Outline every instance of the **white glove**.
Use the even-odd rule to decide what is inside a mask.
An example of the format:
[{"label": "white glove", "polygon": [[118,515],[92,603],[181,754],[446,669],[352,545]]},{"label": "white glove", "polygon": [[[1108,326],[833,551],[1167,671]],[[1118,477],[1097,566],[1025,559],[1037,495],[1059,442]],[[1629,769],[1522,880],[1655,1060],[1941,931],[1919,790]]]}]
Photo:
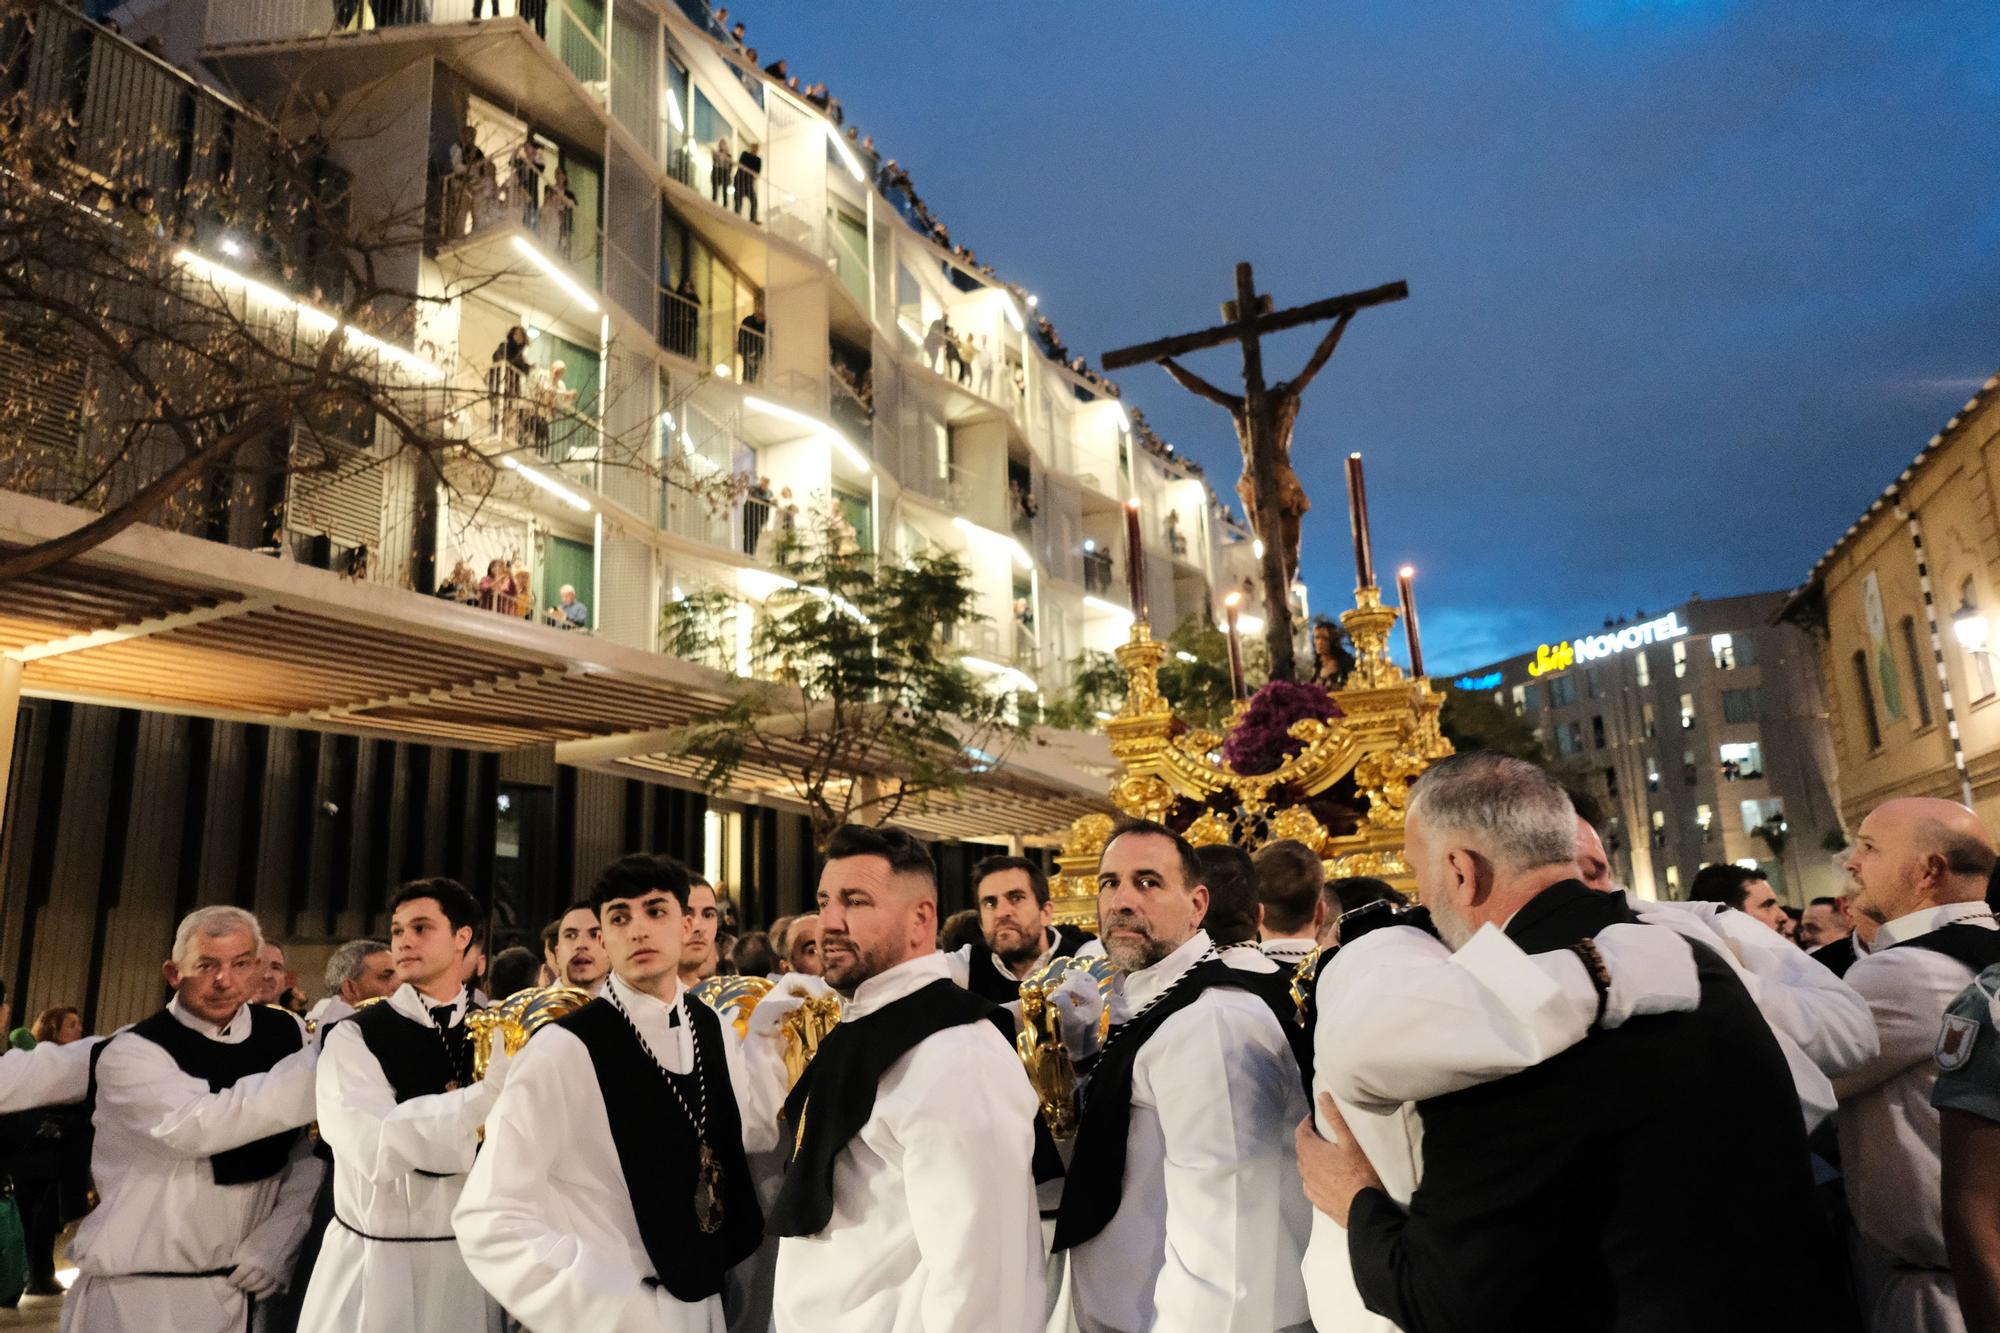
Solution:
[{"label": "white glove", "polygon": [[282,1279],[267,1268],[262,1260],[246,1259],[236,1263],[227,1278],[231,1285],[256,1299],[266,1299],[277,1293],[283,1285]]},{"label": "white glove", "polygon": [[1095,1054],[1099,1046],[1099,1035],[1104,1009],[1104,999],[1096,979],[1080,969],[1068,973],[1049,998],[1060,1023],[1064,1043],[1073,1061],[1079,1061]]},{"label": "white glove", "polygon": [[503,1084],[514,1057],[507,1052],[503,1034],[496,1031],[490,1049],[485,1073],[476,1086],[490,1089],[496,1098]]},{"label": "white glove", "polygon": [[1634,1016],[1691,1011],[1699,1004],[1700,984],[1691,947],[1685,938],[1669,927],[1624,923],[1609,926],[1595,935],[1595,942],[1611,979],[1601,1026],[1613,1029]]},{"label": "white glove", "polygon": [[780,1038],[785,1019],[803,1007],[808,998],[823,998],[834,994],[832,988],[820,978],[801,973],[787,973],[759,1000],[746,1024],[746,1037]]}]

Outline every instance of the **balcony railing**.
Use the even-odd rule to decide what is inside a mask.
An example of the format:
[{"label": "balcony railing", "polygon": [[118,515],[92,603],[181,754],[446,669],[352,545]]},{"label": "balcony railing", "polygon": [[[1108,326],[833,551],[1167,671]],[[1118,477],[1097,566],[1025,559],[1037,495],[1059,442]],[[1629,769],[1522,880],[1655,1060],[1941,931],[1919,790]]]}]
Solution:
[{"label": "balcony railing", "polygon": [[545,155],[531,156],[524,153],[528,140],[518,141],[438,178],[438,235],[448,244],[518,225],[546,253],[578,270],[585,281],[595,283],[594,265],[575,262],[595,249],[588,235],[580,248],[574,235],[575,209],[572,197],[561,189]]},{"label": "balcony railing", "polygon": [[1115,581],[1114,563],[1110,552],[1100,549],[1084,551],[1082,559],[1083,579],[1086,592],[1097,595],[1103,595],[1112,591]]}]

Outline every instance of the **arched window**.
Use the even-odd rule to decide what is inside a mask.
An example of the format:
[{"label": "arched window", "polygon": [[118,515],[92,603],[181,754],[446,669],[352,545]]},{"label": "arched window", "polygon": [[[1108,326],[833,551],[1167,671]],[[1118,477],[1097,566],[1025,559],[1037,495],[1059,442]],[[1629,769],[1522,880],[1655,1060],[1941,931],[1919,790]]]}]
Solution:
[{"label": "arched window", "polygon": [[1870,676],[1868,657],[1865,651],[1858,650],[1853,654],[1852,661],[1859,691],[1869,751],[1879,750],[1883,744]]},{"label": "arched window", "polygon": [[1913,618],[1906,616],[1901,619],[1900,628],[1912,679],[1920,726],[1929,726],[1932,721],[1932,712],[1926,684],[1925,656],[1920,650]]}]

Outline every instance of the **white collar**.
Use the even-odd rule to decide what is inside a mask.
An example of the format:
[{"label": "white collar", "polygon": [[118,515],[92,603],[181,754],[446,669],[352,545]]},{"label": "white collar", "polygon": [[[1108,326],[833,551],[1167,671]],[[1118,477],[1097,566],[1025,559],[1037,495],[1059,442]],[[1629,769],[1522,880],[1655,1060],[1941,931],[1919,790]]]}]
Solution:
[{"label": "white collar", "polygon": [[949,979],[951,974],[945,955],[933,950],[903,961],[863,981],[852,996],[844,1001],[841,1018],[843,1022],[864,1016],[910,994],[939,979]]},{"label": "white collar", "polygon": [[1912,912],[1882,925],[1877,932],[1874,942],[1866,952],[1873,953],[1967,917],[1989,917],[1994,910],[1979,899],[1963,902],[1942,904]]},{"label": "white collar", "polygon": [[1183,976],[1214,944],[1205,929],[1197,929],[1189,939],[1159,962],[1147,968],[1124,975],[1122,993],[1128,1010],[1135,1011],[1158,996]]},{"label": "white collar", "polygon": [[451,999],[440,1004],[418,991],[413,984],[405,982],[390,997],[389,1003],[400,1013],[427,1026],[435,1026],[430,1012],[432,1008],[449,1006],[453,1010],[449,1026],[457,1026],[463,1019],[468,999],[467,993],[462,985]]},{"label": "white collar", "polygon": [[[1032,963],[1026,975],[1031,976],[1044,967],[1053,959],[1062,942],[1054,927],[1045,928],[1044,937],[1047,946]],[[1014,976],[1011,970],[988,945],[973,952],[985,954],[993,970],[1008,982],[1019,983],[1021,979]]]},{"label": "white collar", "polygon": [[251,1028],[250,1008],[247,1003],[239,1006],[226,1024],[216,1025],[192,1013],[180,1005],[176,994],[168,1003],[168,1012],[184,1026],[206,1038],[228,1044],[237,1044],[248,1038]]},{"label": "white collar", "polygon": [[664,1025],[670,1022],[670,1015],[680,1012],[683,1025],[687,1022],[683,1008],[689,989],[676,977],[673,998],[667,1001],[626,984],[613,972],[607,974],[605,986],[599,995],[610,998],[605,992],[615,993],[616,1000],[636,1022],[644,1013],[654,1016],[657,1022]]}]

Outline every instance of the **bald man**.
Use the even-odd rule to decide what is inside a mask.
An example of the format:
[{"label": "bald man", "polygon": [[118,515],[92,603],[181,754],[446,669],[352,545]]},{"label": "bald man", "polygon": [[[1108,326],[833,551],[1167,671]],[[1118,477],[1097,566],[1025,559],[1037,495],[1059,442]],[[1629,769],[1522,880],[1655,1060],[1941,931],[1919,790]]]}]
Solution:
[{"label": "bald man", "polygon": [[1880,805],[1862,821],[1844,867],[1852,880],[1851,913],[1876,924],[1875,936],[1844,978],[1870,1005],[1880,1039],[1880,1055],[1834,1084],[1841,1102],[1838,1124],[1847,1195],[1855,1224],[1879,1263],[1881,1277],[1868,1296],[1870,1333],[1957,1333],[1965,1329],[1945,1246],[1940,1187],[1940,1122],[1930,1100],[1937,1075],[1934,1060],[1946,1009],[1979,970],[2000,961],[2000,933],[1983,895],[1996,862],[1994,837],[1970,808],[1935,798],[1902,798]]}]

